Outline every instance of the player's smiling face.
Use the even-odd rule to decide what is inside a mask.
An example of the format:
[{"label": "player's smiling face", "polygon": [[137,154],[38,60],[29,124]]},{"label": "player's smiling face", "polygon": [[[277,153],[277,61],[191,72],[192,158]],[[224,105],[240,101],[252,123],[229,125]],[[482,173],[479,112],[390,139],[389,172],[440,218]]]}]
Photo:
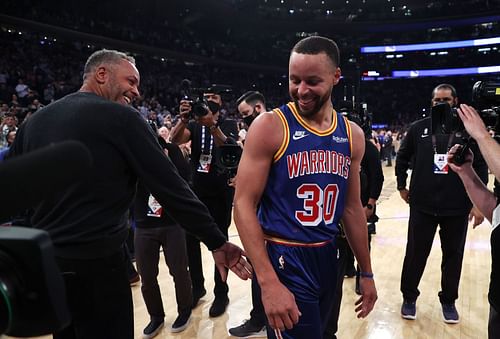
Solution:
[{"label": "player's smiling face", "polygon": [[325,53],[313,54],[305,54],[292,52],[289,63],[289,92],[290,96],[298,108],[301,115],[305,117],[309,117],[314,115],[320,111],[326,104],[330,104],[331,91],[338,82],[340,77],[340,69],[334,65]]}]

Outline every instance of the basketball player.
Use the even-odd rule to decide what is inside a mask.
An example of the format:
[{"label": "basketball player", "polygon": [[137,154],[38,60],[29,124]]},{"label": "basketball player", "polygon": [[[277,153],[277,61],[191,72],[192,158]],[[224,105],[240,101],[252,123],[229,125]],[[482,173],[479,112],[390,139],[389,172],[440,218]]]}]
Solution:
[{"label": "basketball player", "polygon": [[289,94],[294,101],[257,117],[249,130],[238,172],[235,201],[235,221],[242,241],[253,264],[255,273],[262,290],[262,299],[268,321],[268,338],[321,338],[329,316],[334,294],[337,271],[337,250],[334,239],[338,231],[337,225],[341,215],[345,223],[347,237],[361,268],[361,285],[362,295],[356,303],[357,317],[366,317],[372,309],[377,298],[368,250],[366,220],[360,198],[359,168],[365,145],[363,131],[333,110],[331,99],[332,88],[340,81],[339,48],[331,39],[315,36],[300,40],[292,50],[289,62]]}]

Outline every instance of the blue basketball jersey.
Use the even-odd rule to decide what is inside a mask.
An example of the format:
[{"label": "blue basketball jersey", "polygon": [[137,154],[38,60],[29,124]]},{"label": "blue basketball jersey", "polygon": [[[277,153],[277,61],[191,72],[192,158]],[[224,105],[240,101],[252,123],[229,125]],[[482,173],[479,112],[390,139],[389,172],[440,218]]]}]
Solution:
[{"label": "blue basketball jersey", "polygon": [[304,243],[311,243],[331,240],[338,232],[338,223],[343,213],[351,160],[351,131],[350,126],[346,118],[334,111],[331,127],[324,131],[320,131],[312,127],[300,116],[294,103],[291,102],[272,111],[280,117],[284,130],[284,135],[282,143],[275,155],[261,201],[258,216],[265,233],[269,235]]}]

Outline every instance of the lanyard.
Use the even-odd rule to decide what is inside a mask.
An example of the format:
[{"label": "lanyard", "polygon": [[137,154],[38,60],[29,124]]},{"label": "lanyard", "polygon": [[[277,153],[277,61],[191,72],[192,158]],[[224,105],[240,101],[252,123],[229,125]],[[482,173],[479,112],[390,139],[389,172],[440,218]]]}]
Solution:
[{"label": "lanyard", "polygon": [[210,142],[208,151],[207,153],[205,138],[206,140],[206,128],[207,127],[203,126],[202,127],[201,146],[202,154],[212,154],[212,153],[214,138],[212,134],[210,134]]},{"label": "lanyard", "polygon": [[[433,149],[435,154],[438,154],[437,149],[437,145],[436,138],[435,134],[431,134],[433,135],[431,136]],[[451,147],[451,144],[453,140],[454,134],[452,134],[454,133],[450,134],[448,140],[446,153],[448,152]]]}]

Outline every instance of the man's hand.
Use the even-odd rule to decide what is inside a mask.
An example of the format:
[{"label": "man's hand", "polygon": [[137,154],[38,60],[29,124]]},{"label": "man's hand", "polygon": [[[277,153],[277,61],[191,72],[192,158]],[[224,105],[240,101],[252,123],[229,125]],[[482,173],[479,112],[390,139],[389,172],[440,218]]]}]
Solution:
[{"label": "man's hand", "polygon": [[179,112],[180,116],[182,121],[186,123],[189,121],[190,115],[192,108],[189,100],[182,100],[180,101]]},{"label": "man's hand", "polygon": [[472,221],[473,221],[473,229],[474,229],[484,221],[484,215],[474,206],[471,211],[469,215],[469,222]]},{"label": "man's hand", "polygon": [[472,168],[472,164],[474,156],[471,150],[470,151],[470,148],[465,156],[465,161],[462,165],[457,165],[453,163],[453,158],[456,153],[460,151],[462,146],[458,144],[455,144],[449,151],[447,155],[447,162],[451,169],[459,175],[464,171],[468,171],[473,170]]},{"label": "man's hand", "polygon": [[263,288],[261,288],[261,296],[267,318],[270,326],[274,329],[280,330],[291,329],[298,321],[301,314],[295,301],[294,295],[280,282],[277,282]]},{"label": "man's hand", "polygon": [[206,115],[202,116],[195,116],[195,121],[200,124],[207,127],[210,127],[217,124],[217,120],[214,115],[210,110],[206,110],[209,112]]},{"label": "man's hand", "polygon": [[227,273],[226,268],[228,268],[236,274],[240,279],[246,280],[252,277],[252,273],[253,271],[251,266],[245,258],[246,254],[241,248],[227,241],[226,243],[212,252],[213,257],[217,268],[221,276],[222,281],[226,281],[227,277]]},{"label": "man's hand", "polygon": [[369,209],[365,205],[364,210],[366,217],[367,222],[372,216],[374,212],[374,208]]},{"label": "man's hand", "polygon": [[373,278],[368,278],[360,277],[360,288],[362,295],[355,303],[356,308],[355,309],[358,318],[364,318],[371,312],[378,297]]},{"label": "man's hand", "polygon": [[407,203],[409,204],[410,200],[410,196],[409,191],[405,188],[406,189],[399,190],[400,195],[403,200]]},{"label": "man's hand", "polygon": [[466,129],[470,136],[477,140],[483,137],[490,137],[490,136],[481,118],[477,112],[474,108],[465,104],[461,104],[458,110],[459,115],[464,124],[465,129]]}]

